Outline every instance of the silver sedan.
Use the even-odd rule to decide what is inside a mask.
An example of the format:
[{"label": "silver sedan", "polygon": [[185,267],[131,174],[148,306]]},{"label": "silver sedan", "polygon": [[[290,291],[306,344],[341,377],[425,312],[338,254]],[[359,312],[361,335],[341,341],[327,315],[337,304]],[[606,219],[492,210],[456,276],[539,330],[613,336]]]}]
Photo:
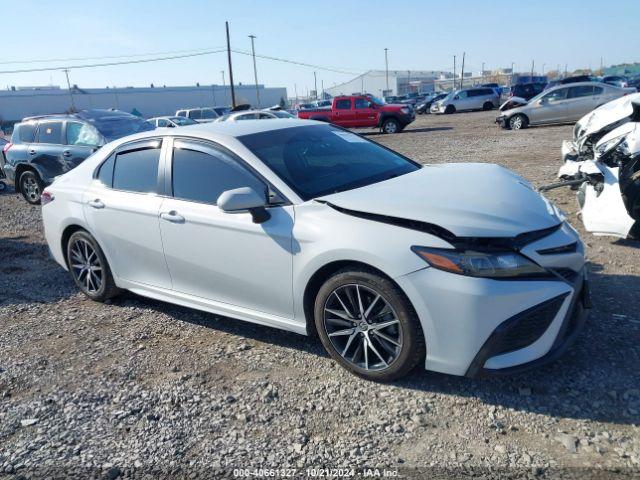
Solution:
[{"label": "silver sedan", "polygon": [[555,87],[545,91],[528,101],[518,97],[512,97],[500,107],[500,113],[495,122],[505,128],[516,130],[532,125],[537,125],[574,122],[590,111],[610,101],[633,92],[633,89],[621,88],[598,82],[580,82]]}]

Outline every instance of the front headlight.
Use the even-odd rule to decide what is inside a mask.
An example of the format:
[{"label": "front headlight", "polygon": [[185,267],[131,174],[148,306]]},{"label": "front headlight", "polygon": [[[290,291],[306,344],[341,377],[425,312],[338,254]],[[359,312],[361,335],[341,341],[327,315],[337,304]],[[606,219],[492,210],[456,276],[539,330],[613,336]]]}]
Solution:
[{"label": "front headlight", "polygon": [[413,246],[411,250],[428,263],[432,267],[452,273],[468,276],[484,278],[502,278],[547,276],[548,272],[544,269],[527,258],[515,252],[504,251],[496,252],[485,252],[468,250],[464,251],[427,247]]},{"label": "front headlight", "polygon": [[607,141],[597,146],[594,150],[594,156],[596,160],[599,159],[610,151],[614,149],[624,141],[626,134]]}]

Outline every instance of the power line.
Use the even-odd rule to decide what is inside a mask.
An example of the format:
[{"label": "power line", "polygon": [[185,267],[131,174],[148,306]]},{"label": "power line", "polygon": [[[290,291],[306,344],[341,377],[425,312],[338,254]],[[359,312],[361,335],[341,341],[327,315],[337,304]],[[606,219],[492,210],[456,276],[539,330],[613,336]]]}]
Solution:
[{"label": "power line", "polygon": [[201,56],[224,52],[226,50],[222,49],[223,50],[214,50],[188,54],[168,56],[149,59],[130,60],[128,61],[99,63],[75,65],[68,65],[52,67],[47,67],[27,69],[21,69],[0,71],[0,74],[27,73],[49,71],[56,71],[68,69],[80,69],[101,67],[154,62],[163,61],[186,58]]},{"label": "power line", "polygon": [[222,46],[215,46],[217,47],[200,48],[196,49],[180,50],[154,52],[134,54],[116,55],[103,56],[81,57],[54,58],[46,59],[13,60],[9,61],[1,61],[0,65],[18,64],[27,65],[25,64],[45,63],[75,61],[100,60],[124,58],[135,58],[159,55],[169,55],[199,52],[225,48]]},{"label": "power line", "polygon": [[[328,67],[292,60],[276,57],[256,54],[256,57],[297,65],[337,73],[353,75],[359,75],[361,72],[356,72],[330,67]],[[231,49],[235,53],[251,56],[251,52]]]}]

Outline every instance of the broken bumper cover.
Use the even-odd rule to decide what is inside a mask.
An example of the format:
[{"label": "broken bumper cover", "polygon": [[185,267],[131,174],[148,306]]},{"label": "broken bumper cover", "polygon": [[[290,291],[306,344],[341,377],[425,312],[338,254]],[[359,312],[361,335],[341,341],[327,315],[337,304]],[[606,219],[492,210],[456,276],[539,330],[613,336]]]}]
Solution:
[{"label": "broken bumper cover", "polygon": [[578,145],[573,141],[569,141],[565,140],[562,144],[561,150],[563,162],[572,161],[579,161],[580,158]]},{"label": "broken bumper cover", "polygon": [[[570,280],[574,289],[573,294],[562,294],[524,311],[505,321],[497,327],[481,348],[466,372],[465,376],[473,378],[483,376],[499,374],[512,374],[540,366],[554,361],[564,354],[577,338],[585,324],[591,304],[589,285],[584,270],[572,276]],[[560,321],[555,340],[547,353],[540,357],[521,364],[500,368],[492,368],[497,362],[491,360],[497,359],[502,355],[517,354],[517,350],[509,351],[509,345],[521,341],[528,335],[532,340],[532,345],[539,338],[558,320]],[[568,303],[567,309],[562,308]],[[524,345],[523,350],[529,347]]]},{"label": "broken bumper cover", "polygon": [[507,128],[507,119],[505,115],[498,115],[500,116],[496,117],[495,123],[499,125],[499,126],[503,128]]}]

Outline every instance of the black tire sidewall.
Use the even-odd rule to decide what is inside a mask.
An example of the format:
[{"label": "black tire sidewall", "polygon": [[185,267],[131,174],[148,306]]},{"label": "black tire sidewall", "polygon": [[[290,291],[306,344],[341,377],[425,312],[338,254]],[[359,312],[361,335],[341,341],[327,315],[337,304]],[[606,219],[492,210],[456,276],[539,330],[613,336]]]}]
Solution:
[{"label": "black tire sidewall", "polygon": [[[102,302],[110,297],[109,292],[109,288],[113,283],[110,268],[102,250],[95,239],[86,231],[81,230],[72,234],[67,244],[66,255],[67,264],[69,267],[69,271],[77,287],[88,297],[93,300]],[[87,292],[82,284],[77,279],[72,271],[70,253],[72,245],[81,238],[91,244],[99,259],[103,273],[103,280],[100,288],[95,294]]]},{"label": "black tire sidewall", "polygon": [[455,113],[456,109],[453,105],[448,105],[445,109],[445,114],[451,114]]},{"label": "black tire sidewall", "polygon": [[[340,271],[325,282],[318,292],[314,306],[314,319],[317,332],[323,345],[331,357],[347,370],[365,379],[374,381],[385,382],[397,379],[405,375],[417,365],[420,361],[424,362],[425,348],[424,335],[415,311],[406,297],[399,287],[389,280],[372,271],[366,270],[351,269]],[[403,334],[403,345],[399,356],[388,369],[376,371],[369,371],[359,368],[345,360],[335,349],[331,342],[325,329],[323,316],[325,303],[334,290],[342,286],[353,283],[368,287],[380,293],[393,308],[400,322]]]},{"label": "black tire sidewall", "polygon": [[[20,176],[18,182],[20,192],[25,200],[32,205],[39,205],[41,202],[41,197],[44,185],[38,174],[31,170],[25,170]],[[33,177],[38,185],[40,191],[40,195],[37,200],[38,201],[33,201],[28,198],[24,190],[23,186],[23,182],[29,177]]]}]

